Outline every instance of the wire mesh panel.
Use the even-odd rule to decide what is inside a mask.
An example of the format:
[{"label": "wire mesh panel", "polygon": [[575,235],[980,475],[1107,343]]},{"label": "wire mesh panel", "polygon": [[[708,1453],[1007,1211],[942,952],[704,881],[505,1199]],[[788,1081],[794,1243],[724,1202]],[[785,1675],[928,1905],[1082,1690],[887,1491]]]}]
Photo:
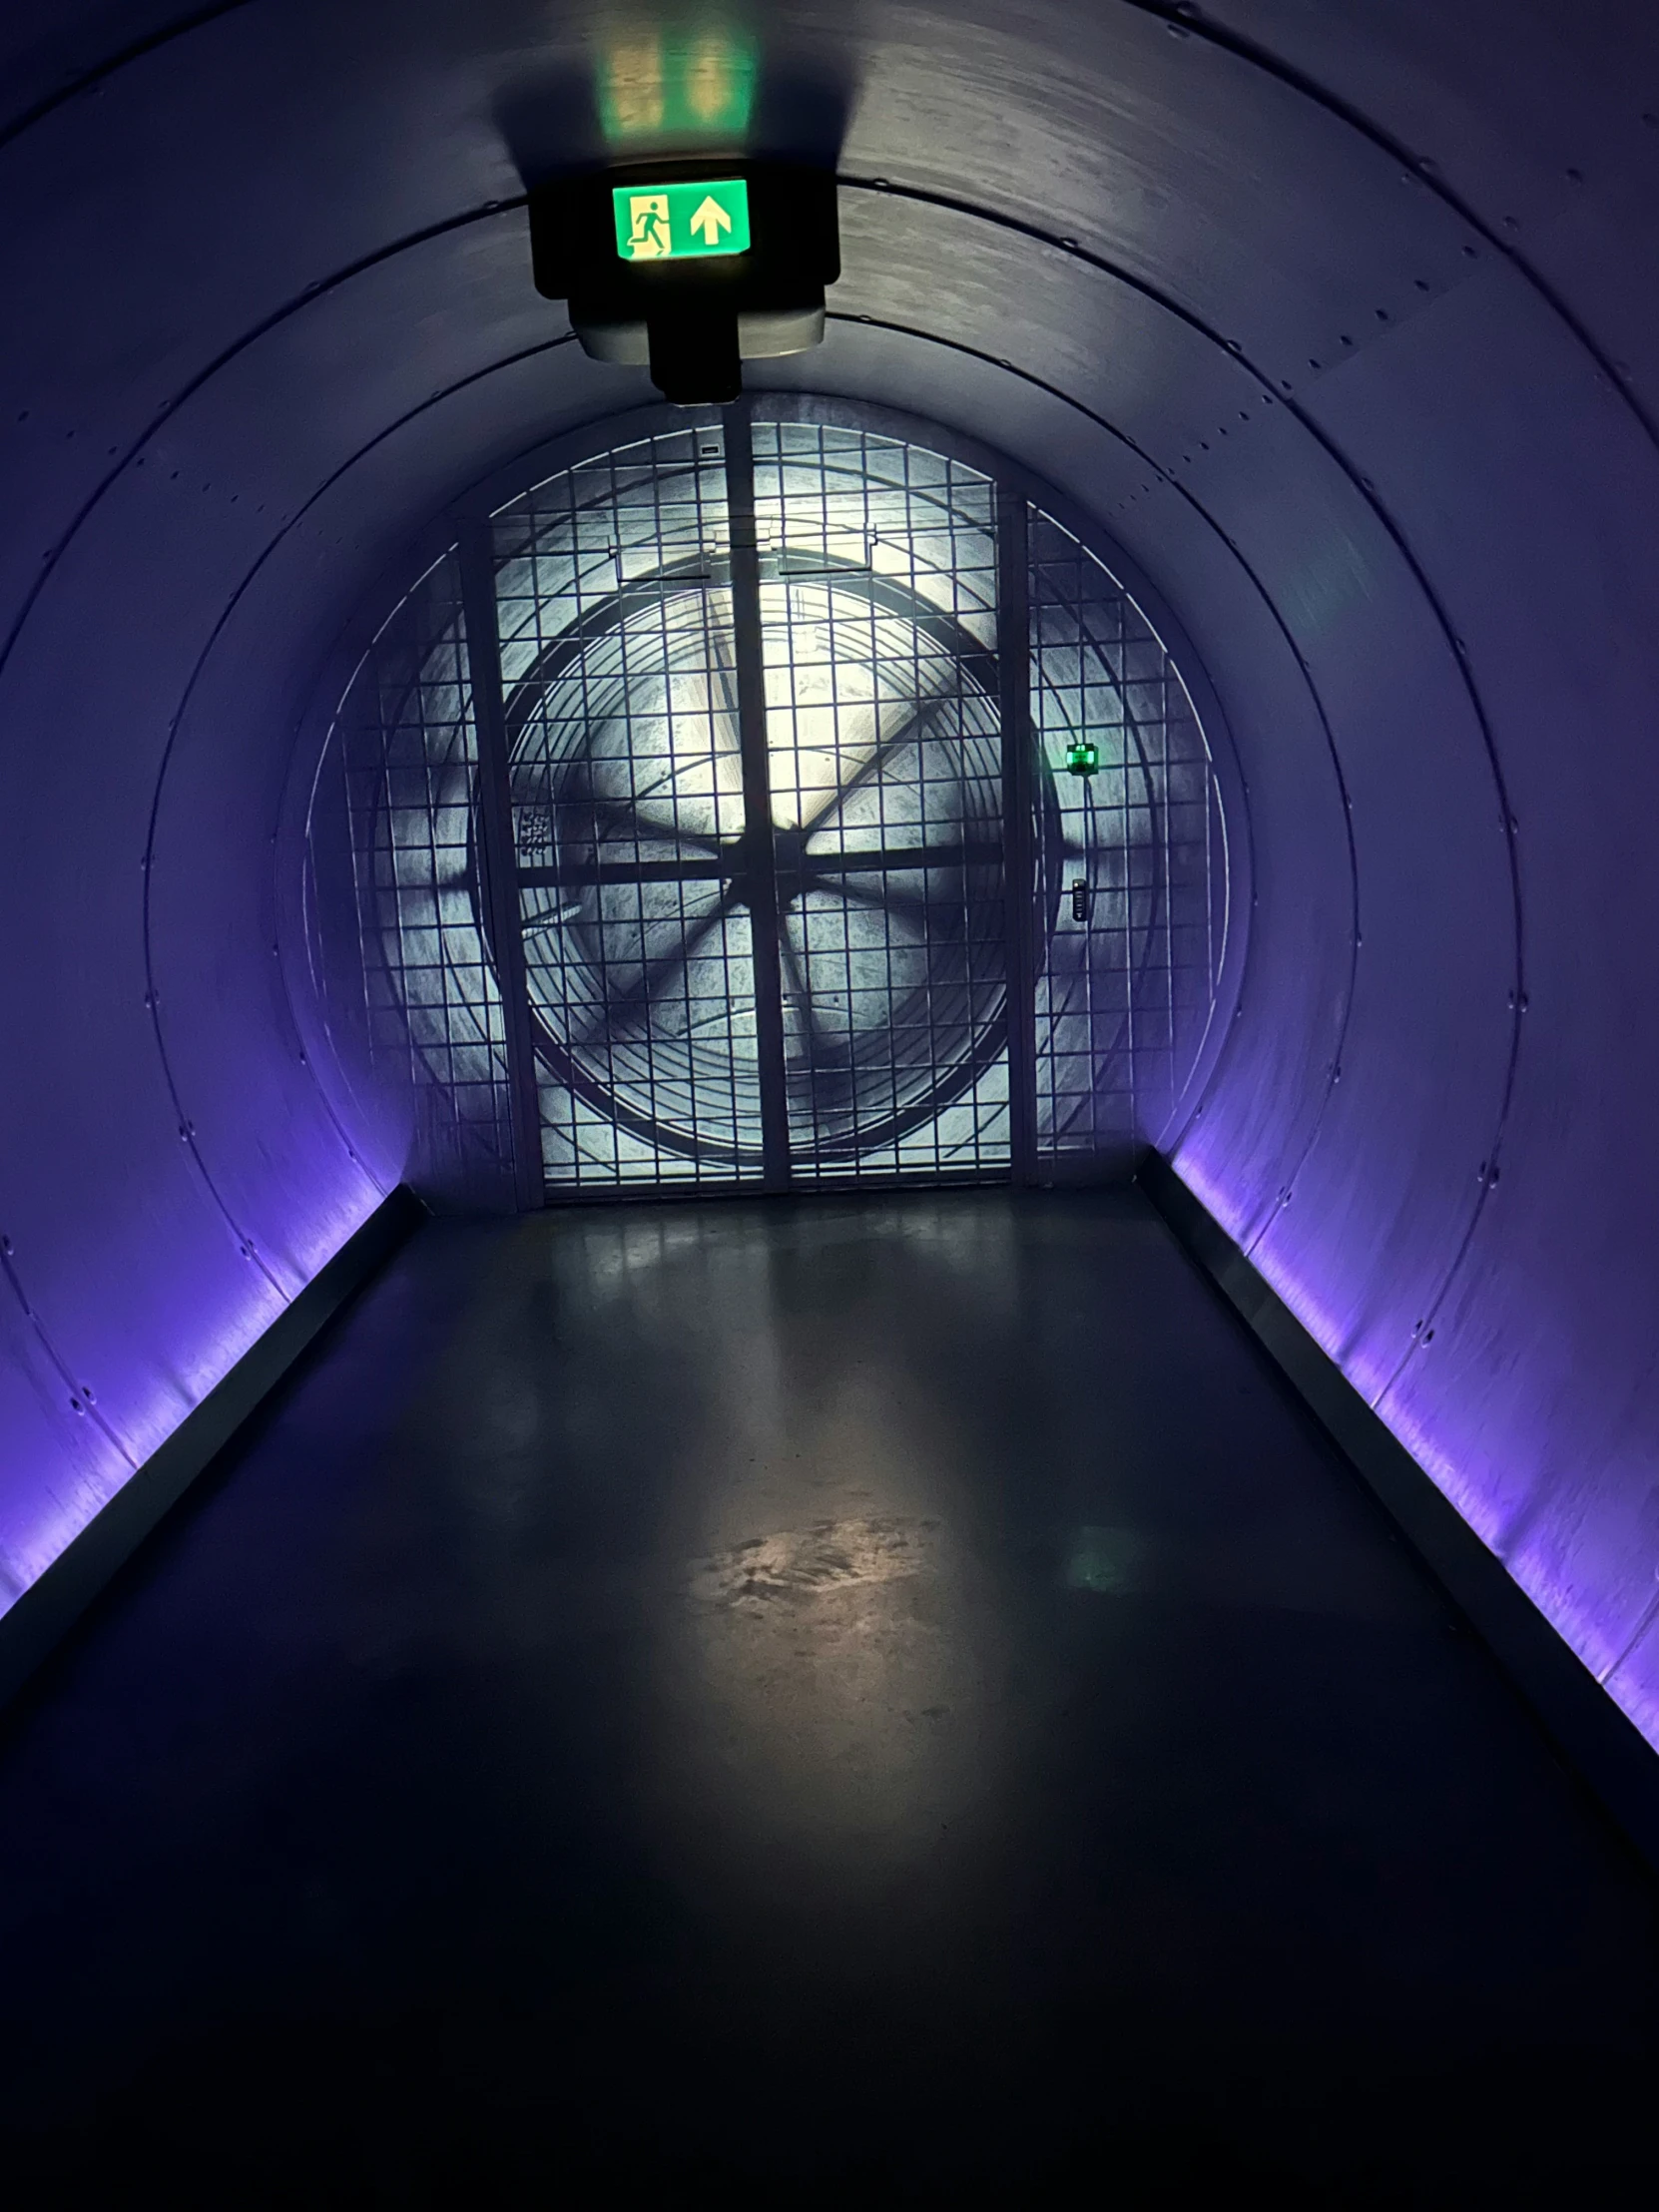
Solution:
[{"label": "wire mesh panel", "polygon": [[1226,921],[1226,848],[1219,791],[1205,736],[1179,671],[1136,603],[1094,554],[1052,518],[1030,510],[1031,714],[1038,751],[1036,1063],[1038,1164],[1110,1162],[1156,1139],[1180,1103],[1214,1016]]},{"label": "wire mesh panel", "polygon": [[760,1175],[760,1086],[750,921],[738,859],[744,822],[723,443],[719,429],[687,429],[648,439],[547,479],[496,515],[497,599],[526,968],[537,1043],[545,1173],[554,1187],[746,1180]]},{"label": "wire mesh panel", "polygon": [[995,660],[994,485],[962,462],[854,428],[804,422],[758,423],[754,433],[756,512],[762,557],[768,739],[779,904],[792,1172],[798,1180],[1005,1172],[1009,1163],[1001,756]]},{"label": "wire mesh panel", "polygon": [[[467,607],[498,630],[499,713],[492,654],[469,660],[456,558],[430,569],[383,628],[339,708],[310,826],[314,978],[339,1043],[361,1035],[375,1081],[398,1054],[420,1104],[426,1152],[452,1182],[511,1173],[510,1064],[525,1131],[540,1117],[541,1170],[550,1193],[1114,1172],[1166,1129],[1191,1084],[1214,1019],[1228,925],[1227,831],[1213,762],[1187,687],[1144,613],[1095,552],[1048,514],[1004,487],[1000,512],[1025,521],[999,554],[995,475],[822,403],[761,402],[733,434],[692,420],[576,462],[516,495],[466,540]],[[517,972],[490,935],[517,912],[524,973],[508,1055],[497,972]],[[1027,966],[1010,968],[1009,897],[1032,918]],[[1002,715],[1028,698],[1031,753],[1011,757]],[[1021,1110],[1010,1099],[1009,1006],[1021,1006]],[[1012,794],[1030,791],[1030,839],[1007,834]],[[483,786],[469,688],[485,684]],[[1004,639],[1027,647],[1017,671],[998,663]],[[339,957],[346,909],[359,958]]]},{"label": "wire mesh panel", "polygon": [[[419,580],[375,638],[336,710],[313,800],[307,844],[307,939],[313,982],[343,1069],[383,1088],[388,1079],[409,1091],[414,1170],[431,1189],[472,1197],[497,1197],[511,1176],[511,1125],[501,996],[479,915],[473,826],[476,748],[457,563],[448,553]],[[355,923],[354,946],[335,923],[347,895]]]}]

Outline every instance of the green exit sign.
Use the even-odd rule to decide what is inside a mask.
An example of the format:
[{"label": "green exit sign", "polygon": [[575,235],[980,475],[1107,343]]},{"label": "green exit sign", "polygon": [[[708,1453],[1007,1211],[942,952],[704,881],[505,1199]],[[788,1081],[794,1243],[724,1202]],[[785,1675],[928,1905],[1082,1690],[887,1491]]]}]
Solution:
[{"label": "green exit sign", "polygon": [[751,240],[747,183],[739,179],[710,182],[635,185],[613,190],[617,248],[620,259],[632,263],[737,255],[749,251]]}]

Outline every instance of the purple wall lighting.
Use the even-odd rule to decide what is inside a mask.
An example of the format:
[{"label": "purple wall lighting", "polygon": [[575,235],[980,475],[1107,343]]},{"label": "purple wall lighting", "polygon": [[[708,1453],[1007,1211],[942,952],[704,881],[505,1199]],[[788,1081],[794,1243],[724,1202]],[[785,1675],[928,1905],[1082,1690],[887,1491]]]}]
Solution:
[{"label": "purple wall lighting", "polygon": [[[1173,1149],[1179,1170],[1650,1739],[1659,1737],[1659,1169],[1648,1123],[1659,1070],[1659,877],[1649,851],[1659,797],[1659,19],[1643,0],[1572,11],[1544,0],[1214,1],[1191,20],[1143,5],[876,5],[851,40],[834,9],[778,0],[754,59],[753,150],[784,153],[817,84],[850,86],[838,159],[844,267],[824,349],[767,380],[906,408],[994,444],[1092,509],[1176,612],[1220,698],[1246,787],[1253,900],[1240,1002],[1202,1103]],[[362,647],[347,620],[448,499],[562,429],[648,400],[645,373],[590,363],[529,281],[524,175],[597,152],[607,10],[538,0],[306,0],[170,15],[158,0],[26,1],[1,27],[0,741],[9,1076],[0,1096],[0,1591],[24,1588],[405,1171],[407,1110],[336,1069],[295,947],[302,794],[322,740],[306,711]]]}]

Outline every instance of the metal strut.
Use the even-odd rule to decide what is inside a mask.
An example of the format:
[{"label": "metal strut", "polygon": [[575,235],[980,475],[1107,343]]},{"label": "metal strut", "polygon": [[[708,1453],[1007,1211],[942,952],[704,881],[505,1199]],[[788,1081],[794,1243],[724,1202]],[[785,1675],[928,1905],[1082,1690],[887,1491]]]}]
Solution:
[{"label": "metal strut", "polygon": [[519,1212],[540,1209],[546,1201],[535,1050],[530,1017],[502,680],[492,531],[487,517],[460,523],[458,549],[467,660],[477,755],[478,865],[502,1003],[506,1068],[510,1103],[515,1201]]},{"label": "metal strut", "polygon": [[791,1179],[779,906],[770,774],[759,551],[756,514],[751,406],[741,400],[724,411],[724,445],[730,541],[735,674],[744,803],[745,867],[741,879],[750,914],[762,1133],[763,1187],[769,1191],[787,1190]]},{"label": "metal strut", "polygon": [[997,557],[997,654],[1002,751],[1007,998],[1011,1179],[1016,1186],[1034,1182],[1036,1173],[1036,1127],[1033,742],[1030,698],[1029,519],[1025,497],[1003,483],[996,491]]}]

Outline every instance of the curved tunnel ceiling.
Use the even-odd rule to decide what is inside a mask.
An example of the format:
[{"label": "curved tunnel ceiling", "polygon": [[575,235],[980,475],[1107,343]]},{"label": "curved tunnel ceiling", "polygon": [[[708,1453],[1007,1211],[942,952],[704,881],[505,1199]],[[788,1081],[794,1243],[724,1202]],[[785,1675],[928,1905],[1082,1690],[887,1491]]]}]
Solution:
[{"label": "curved tunnel ceiling", "polygon": [[[1650,838],[1659,702],[1659,312],[1648,280],[1659,225],[1659,26],[1645,7],[1365,0],[1336,13],[1309,0],[1007,9],[978,5],[768,8],[758,136],[774,150],[838,143],[844,268],[823,352],[773,367],[767,380],[904,406],[993,443],[1094,511],[1177,614],[1218,692],[1248,789],[1254,901],[1241,1003],[1176,1165],[1649,1734],[1659,1725],[1654,1245],[1659,1206],[1647,1101],[1659,1055]],[[595,60],[648,17],[593,6],[242,0],[198,9],[34,3],[7,11],[0,147],[1,377],[0,695],[12,1077],[1,1123],[0,1551],[21,1588],[199,1398],[398,1176],[402,1136],[337,1097],[282,961],[286,880],[273,864],[321,670],[350,659],[352,611],[448,499],[565,426],[644,402],[644,374],[591,364],[528,280],[523,167],[589,157]]]}]

